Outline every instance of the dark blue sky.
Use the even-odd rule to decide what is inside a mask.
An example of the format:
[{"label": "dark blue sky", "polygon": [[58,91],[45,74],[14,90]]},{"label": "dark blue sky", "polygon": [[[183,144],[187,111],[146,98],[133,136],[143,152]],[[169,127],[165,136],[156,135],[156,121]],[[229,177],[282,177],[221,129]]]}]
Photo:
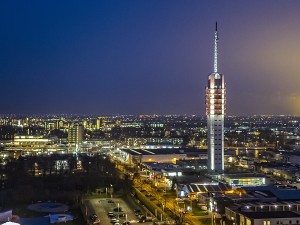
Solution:
[{"label": "dark blue sky", "polygon": [[159,0],[81,1],[0,1],[0,68],[1,102],[0,113],[74,113],[97,114],[204,114],[204,90],[208,74],[213,71],[213,40],[215,20],[219,22],[220,49],[219,60],[220,72],[225,74],[227,89],[227,114],[300,114],[300,1],[278,1],[274,0],[240,1]]}]

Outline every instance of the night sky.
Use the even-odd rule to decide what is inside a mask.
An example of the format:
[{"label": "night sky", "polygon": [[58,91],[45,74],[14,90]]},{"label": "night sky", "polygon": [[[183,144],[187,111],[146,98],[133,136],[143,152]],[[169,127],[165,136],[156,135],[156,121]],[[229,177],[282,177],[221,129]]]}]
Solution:
[{"label": "night sky", "polygon": [[215,21],[218,21],[219,39],[219,72],[225,74],[227,90],[227,115],[280,114],[300,114],[300,1],[280,0],[235,1],[171,0],[70,1],[27,1],[12,1],[0,2],[0,78],[1,90],[0,113],[10,113],[23,114],[28,113],[43,114],[47,113],[106,114],[195,114],[204,115],[205,97],[205,89],[208,74],[213,71],[213,42]]}]

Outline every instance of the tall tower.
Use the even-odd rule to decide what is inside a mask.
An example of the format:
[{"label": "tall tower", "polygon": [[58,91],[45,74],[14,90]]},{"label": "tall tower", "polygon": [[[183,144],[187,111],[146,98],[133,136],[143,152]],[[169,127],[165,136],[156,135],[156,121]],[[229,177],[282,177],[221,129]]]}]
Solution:
[{"label": "tall tower", "polygon": [[216,27],[214,38],[214,71],[208,77],[208,83],[206,89],[206,104],[207,126],[208,155],[208,162],[207,166],[209,174],[222,174],[224,171],[224,126],[225,104],[226,101],[225,96],[226,92],[225,88],[224,75],[219,73],[218,68],[218,39],[217,22]]}]

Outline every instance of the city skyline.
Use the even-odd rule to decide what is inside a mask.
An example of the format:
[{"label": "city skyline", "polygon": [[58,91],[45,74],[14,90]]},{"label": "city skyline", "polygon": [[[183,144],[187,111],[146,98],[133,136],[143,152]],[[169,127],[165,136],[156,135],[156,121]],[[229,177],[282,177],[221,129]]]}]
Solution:
[{"label": "city skyline", "polygon": [[158,1],[126,1],[84,3],[72,2],[72,6],[66,2],[29,2],[18,1],[17,5],[11,2],[1,3],[0,16],[1,20],[0,51],[0,77],[3,95],[0,113],[33,114],[60,113],[89,114],[205,114],[205,100],[203,96],[207,79],[207,72],[212,70],[213,54],[211,54],[213,25],[218,19],[222,35],[220,56],[222,60],[219,67],[230,82],[227,86],[227,115],[278,114],[300,115],[300,94],[298,88],[298,74],[300,69],[297,61],[300,53],[300,29],[297,22],[300,18],[297,11],[300,3],[295,1],[250,2],[242,1],[223,2],[219,1],[191,1],[187,3],[183,1],[162,2]]}]

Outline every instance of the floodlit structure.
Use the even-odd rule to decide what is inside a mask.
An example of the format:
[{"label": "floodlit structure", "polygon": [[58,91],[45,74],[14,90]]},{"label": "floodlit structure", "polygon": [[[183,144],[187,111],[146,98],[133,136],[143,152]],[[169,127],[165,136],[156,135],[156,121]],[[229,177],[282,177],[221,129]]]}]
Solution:
[{"label": "floodlit structure", "polygon": [[206,89],[206,104],[207,126],[208,155],[208,163],[207,165],[209,174],[222,174],[224,171],[224,126],[225,104],[225,96],[226,92],[225,87],[224,75],[219,73],[218,68],[218,37],[217,22],[216,27],[214,39],[214,71],[208,77],[208,83]]}]

